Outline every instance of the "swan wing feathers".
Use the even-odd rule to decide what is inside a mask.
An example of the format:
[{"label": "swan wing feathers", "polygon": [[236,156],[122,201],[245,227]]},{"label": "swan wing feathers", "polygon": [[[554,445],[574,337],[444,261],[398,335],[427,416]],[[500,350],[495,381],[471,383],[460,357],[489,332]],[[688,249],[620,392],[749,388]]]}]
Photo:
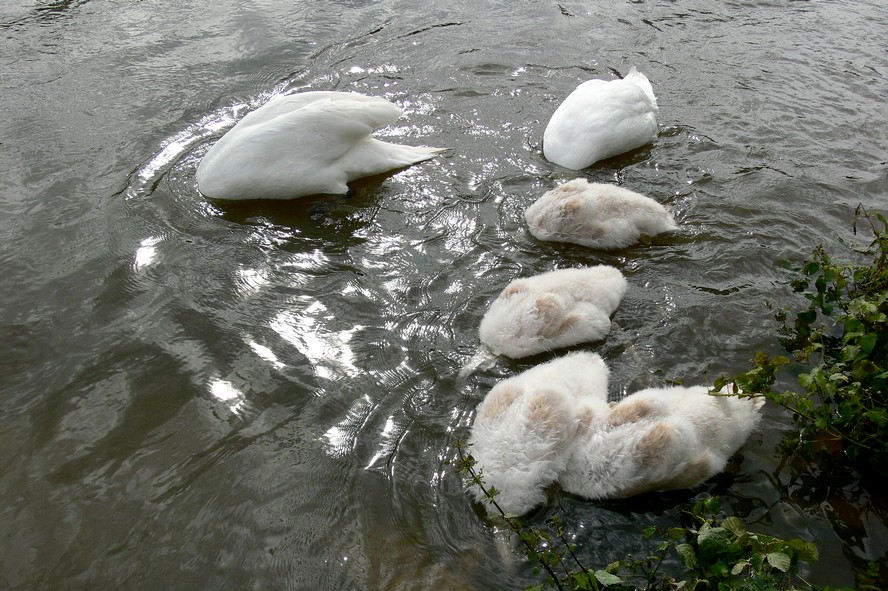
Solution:
[{"label": "swan wing feathers", "polygon": [[305,109],[311,105],[315,107],[324,105],[368,126],[371,130],[396,123],[402,113],[400,107],[380,97],[333,91],[312,91],[288,95],[277,95],[258,109],[248,114],[238,124],[238,128],[265,124],[278,118],[287,116],[300,117],[306,113]]},{"label": "swan wing feathers", "polygon": [[273,100],[247,116],[219,140],[205,157],[209,164],[214,158],[251,161],[260,165],[264,161],[273,162],[281,157],[297,161],[309,159],[323,164],[341,156],[352,148],[356,143],[368,137],[376,128],[396,122],[401,114],[401,108],[381,98],[341,93],[319,92],[285,96]]}]

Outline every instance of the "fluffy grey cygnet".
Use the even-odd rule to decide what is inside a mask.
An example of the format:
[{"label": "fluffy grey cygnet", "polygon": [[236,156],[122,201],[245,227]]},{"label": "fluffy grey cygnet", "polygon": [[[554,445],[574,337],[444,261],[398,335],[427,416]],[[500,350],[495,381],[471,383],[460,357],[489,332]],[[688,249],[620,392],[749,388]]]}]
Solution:
[{"label": "fluffy grey cygnet", "polygon": [[623,248],[636,244],[644,237],[652,237],[677,228],[674,218],[665,207],[649,197],[612,184],[590,183],[585,178],[578,178],[563,184],[545,193],[525,211],[525,219],[532,235],[541,240],[574,243],[593,248],[608,250]]},{"label": "fluffy grey cygnet", "polygon": [[[576,352],[534,367],[493,387],[478,407],[469,442],[469,449],[487,487],[494,487],[499,492],[495,498],[500,507],[507,513],[522,514],[545,501],[545,488],[557,479],[564,469],[579,426],[583,422],[590,422],[589,413],[595,404],[603,405],[603,412],[607,413],[608,368],[596,353]],[[475,487],[472,492],[481,501],[484,494]]]},{"label": "fluffy grey cygnet", "polygon": [[729,458],[742,446],[758,423],[763,400],[710,394],[705,386],[646,389],[631,395],[611,407],[607,414],[598,416],[575,438],[568,461],[558,480],[565,491],[590,499],[623,498],[647,492],[693,488],[723,470]]},{"label": "fluffy grey cygnet", "polygon": [[611,329],[610,317],[619,305],[627,289],[627,282],[619,270],[606,264],[592,267],[558,270],[512,281],[491,305],[481,322],[479,332],[481,342],[494,354],[519,358],[559,348],[603,339]]}]

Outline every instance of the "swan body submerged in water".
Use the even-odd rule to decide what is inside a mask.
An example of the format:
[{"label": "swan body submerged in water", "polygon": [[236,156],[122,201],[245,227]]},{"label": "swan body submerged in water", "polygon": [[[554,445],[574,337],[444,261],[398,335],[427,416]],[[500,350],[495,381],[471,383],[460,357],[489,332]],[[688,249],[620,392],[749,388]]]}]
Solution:
[{"label": "swan body submerged in water", "polygon": [[248,114],[213,145],[200,162],[197,171],[198,190],[209,198],[234,200],[247,199],[287,199],[316,194],[344,194],[348,192],[347,182],[401,168],[433,157],[443,149],[390,144],[370,137],[375,129],[395,123],[403,112],[399,107],[382,98],[336,91],[312,91],[295,94],[276,96],[260,108]]},{"label": "swan body submerged in water", "polygon": [[627,282],[619,270],[606,264],[592,267],[556,270],[511,282],[491,305],[480,324],[479,335],[481,342],[493,354],[519,358],[559,348],[602,339],[611,330],[610,316],[617,308],[627,289]]},{"label": "swan body submerged in water", "polygon": [[[555,481],[564,469],[577,429],[587,408],[597,402],[606,406],[609,370],[597,353],[577,352],[534,367],[518,375],[500,382],[493,387],[478,407],[469,440],[469,450],[481,472],[486,488],[494,486],[498,492],[495,500],[506,513],[522,514],[545,501],[545,487]],[[472,490],[478,500],[483,500],[483,494],[477,487]]]},{"label": "swan body submerged in water", "polygon": [[651,198],[612,184],[590,183],[585,178],[577,178],[547,192],[525,211],[525,218],[532,235],[541,240],[574,243],[593,248],[608,249],[619,249],[635,244],[644,236],[651,237],[677,228],[674,218],[666,208]]},{"label": "swan body submerged in water", "polygon": [[607,81],[598,79],[587,81],[579,85],[554,112],[544,132],[543,143],[544,156],[552,162],[566,168],[577,170],[588,167],[598,161],[621,154],[651,142],[657,136],[657,102],[651,85],[647,78],[633,67],[623,79]]},{"label": "swan body submerged in water", "polygon": [[595,415],[591,424],[583,425],[572,446],[569,459],[558,481],[565,491],[590,499],[623,498],[647,492],[693,488],[723,470],[730,457],[741,447],[758,423],[761,400],[731,396],[712,395],[705,386],[692,387],[652,388],[632,394],[610,408],[606,415]]}]

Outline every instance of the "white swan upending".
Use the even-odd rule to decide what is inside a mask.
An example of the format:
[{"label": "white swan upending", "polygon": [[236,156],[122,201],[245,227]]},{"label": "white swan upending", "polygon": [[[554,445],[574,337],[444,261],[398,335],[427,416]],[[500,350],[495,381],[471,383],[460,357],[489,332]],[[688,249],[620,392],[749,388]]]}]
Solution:
[{"label": "white swan upending", "polygon": [[370,134],[376,129],[396,122],[403,112],[399,107],[382,98],[344,92],[313,91],[275,97],[258,109],[248,114],[211,147],[198,166],[197,179],[199,191],[209,198],[234,200],[247,199],[287,199],[316,194],[344,194],[348,192],[348,182],[364,177],[379,174],[432,158],[444,149],[395,145],[372,138]]},{"label": "white swan upending", "polygon": [[652,237],[661,233],[677,229],[673,216],[664,206],[646,196],[612,184],[590,183],[585,178],[577,178],[547,192],[525,211],[525,218],[531,234],[540,240],[574,243],[593,248],[606,249],[619,249],[635,244],[643,237]]},{"label": "white swan upending", "polygon": [[632,67],[630,71],[623,79],[607,81],[603,80],[590,80],[579,85],[554,112],[545,130],[543,140],[543,153],[548,160],[563,167],[577,170],[588,167],[598,161],[621,154],[644,145],[656,138],[658,105],[651,84],[645,76]]}]

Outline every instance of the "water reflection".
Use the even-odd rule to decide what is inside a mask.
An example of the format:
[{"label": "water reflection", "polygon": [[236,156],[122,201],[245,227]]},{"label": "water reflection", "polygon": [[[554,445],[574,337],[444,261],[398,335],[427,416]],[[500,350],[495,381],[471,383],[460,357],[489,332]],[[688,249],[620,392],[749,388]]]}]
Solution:
[{"label": "water reflection", "polygon": [[136,271],[143,269],[153,263],[157,255],[156,246],[162,239],[159,237],[147,237],[149,238],[142,239],[134,257],[134,267]]},{"label": "water reflection", "polygon": [[245,399],[244,394],[237,389],[228,381],[220,379],[213,379],[209,385],[210,393],[218,400],[225,404],[229,411],[234,414],[239,414],[244,407]]},{"label": "water reflection", "polygon": [[357,332],[365,328],[360,325],[337,331],[327,329],[331,324],[335,324],[335,318],[324,304],[310,296],[303,296],[292,301],[290,307],[295,309],[280,311],[270,323],[270,327],[286,341],[291,344],[312,363],[315,374],[321,378],[334,380],[344,376],[357,376],[361,371],[356,364],[356,359],[351,347],[351,342]]},{"label": "water reflection", "polygon": [[[359,437],[365,436],[372,414],[380,408],[379,403],[373,402],[368,394],[364,394],[353,402],[345,417],[336,424],[330,427],[324,434],[327,444],[327,452],[334,457],[345,457],[355,452]],[[392,418],[389,417],[386,422],[390,431]],[[368,467],[373,464],[376,458],[367,466]]]},{"label": "water reflection", "polygon": [[271,349],[254,341],[250,340],[248,344],[253,351],[260,357],[272,365],[273,368],[280,370],[286,368],[285,364],[281,362]]},{"label": "water reflection", "polygon": [[256,294],[264,287],[270,284],[269,269],[259,268],[261,269],[241,268],[236,271],[235,283],[239,288],[241,297],[246,297],[252,294]]}]

